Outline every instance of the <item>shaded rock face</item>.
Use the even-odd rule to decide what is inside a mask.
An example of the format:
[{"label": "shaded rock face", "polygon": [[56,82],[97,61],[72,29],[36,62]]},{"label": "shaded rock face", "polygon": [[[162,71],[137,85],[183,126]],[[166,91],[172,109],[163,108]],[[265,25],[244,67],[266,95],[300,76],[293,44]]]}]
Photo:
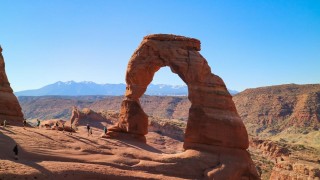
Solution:
[{"label": "shaded rock face", "polygon": [[118,126],[121,131],[136,134],[145,135],[148,131],[147,117],[141,107],[139,99],[145,92],[148,86],[151,82],[155,73],[162,67],[169,66],[172,72],[178,74],[181,79],[187,84],[189,92],[188,97],[192,105],[189,111],[189,117],[185,135],[185,142],[184,146],[187,150],[189,144],[203,144],[244,149],[248,148],[248,136],[244,125],[237,112],[231,96],[228,91],[222,79],[216,75],[212,74],[207,62],[198,51],[200,50],[200,41],[195,39],[172,35],[157,34],[144,37],[142,42],[131,58],[127,67],[126,78],[127,87],[126,88],[125,99],[122,104]]},{"label": "shaded rock face", "polygon": [[72,123],[73,127],[80,126],[85,126],[88,124],[92,127],[99,128],[101,129],[109,123],[110,125],[111,121],[107,119],[107,118],[104,114],[100,113],[98,113],[88,108],[85,108],[81,110],[75,107],[73,107],[72,112],[72,114],[69,121],[66,122],[66,126],[70,126],[70,123]]},{"label": "shaded rock face", "polygon": [[8,80],[5,70],[5,64],[4,59],[2,53],[2,49],[0,46],[0,116],[1,124],[3,120],[8,120],[6,121],[10,124],[20,124],[22,125],[23,116],[20,105],[16,97],[13,93],[13,91]]}]

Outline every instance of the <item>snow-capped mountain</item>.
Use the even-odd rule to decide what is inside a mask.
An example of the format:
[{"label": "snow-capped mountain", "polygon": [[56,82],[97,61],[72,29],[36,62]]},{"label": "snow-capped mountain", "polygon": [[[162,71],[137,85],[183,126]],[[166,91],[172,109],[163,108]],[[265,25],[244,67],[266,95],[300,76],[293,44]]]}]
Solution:
[{"label": "snow-capped mountain", "polygon": [[[98,84],[94,82],[88,81],[84,81],[80,82],[70,81],[64,82],[58,81],[58,82],[48,85],[38,89],[15,92],[15,96],[40,96],[53,95],[70,96],[93,95],[106,95],[115,96],[124,95],[125,90],[127,85],[121,83],[119,84]],[[188,94],[188,87],[185,85],[172,85],[160,84],[156,85],[154,84],[150,84],[147,89],[146,94],[149,95],[172,96],[184,96]],[[235,94],[234,91],[229,91],[233,94]]]}]

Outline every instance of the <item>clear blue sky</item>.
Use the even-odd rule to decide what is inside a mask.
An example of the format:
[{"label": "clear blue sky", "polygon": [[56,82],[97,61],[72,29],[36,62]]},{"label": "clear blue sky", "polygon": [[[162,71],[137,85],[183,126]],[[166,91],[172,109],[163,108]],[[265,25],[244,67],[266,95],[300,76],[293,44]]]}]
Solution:
[{"label": "clear blue sky", "polygon": [[[56,0],[52,1],[30,0],[0,0],[0,43],[4,49],[3,53],[6,63],[6,71],[14,91],[39,88],[45,85],[59,81],[93,81],[99,83],[123,83],[125,78],[125,71],[129,59],[145,35],[157,33],[166,33],[182,35],[199,39],[202,43],[201,53],[207,60],[213,72],[223,78],[228,88],[240,91],[247,88],[288,83],[304,84],[309,83],[320,83],[320,0],[269,0],[265,1],[253,0],[129,0]],[[177,75],[171,73],[167,68],[158,72],[152,83],[183,84]]]}]

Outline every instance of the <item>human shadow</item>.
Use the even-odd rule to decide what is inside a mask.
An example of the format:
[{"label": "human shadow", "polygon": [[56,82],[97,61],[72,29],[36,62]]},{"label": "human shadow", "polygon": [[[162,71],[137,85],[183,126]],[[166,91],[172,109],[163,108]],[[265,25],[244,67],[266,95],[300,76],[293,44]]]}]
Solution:
[{"label": "human shadow", "polygon": [[57,141],[52,138],[48,136],[35,131],[30,131],[32,132],[39,135],[44,137],[53,141]]},{"label": "human shadow", "polygon": [[[83,137],[76,134],[73,136],[76,137],[80,139],[81,138],[82,139],[86,139],[84,140],[88,141],[92,143],[97,143],[95,141],[91,140],[88,138]],[[70,135],[69,137],[71,137]]]},{"label": "human shadow", "polygon": [[[162,151],[151,146],[144,142],[142,142],[134,138],[127,138],[129,137],[124,138],[123,135],[125,135],[125,133],[123,133],[122,137],[114,137],[110,139],[112,139],[117,141],[117,142],[122,144],[128,147],[130,147],[136,149],[142,149],[151,152],[160,154],[164,153]],[[106,141],[107,141],[108,138],[100,138],[102,139]],[[108,142],[110,142],[109,140]]]},{"label": "human shadow", "polygon": [[0,128],[2,131],[6,131],[11,134],[16,134],[16,133],[10,130],[9,131],[9,127],[3,128],[5,127],[0,127]]},{"label": "human shadow", "polygon": [[[97,142],[94,142],[94,141],[83,138],[83,137],[77,136],[76,137],[72,135],[69,135],[67,134],[68,137],[73,139],[77,141],[79,141],[83,143],[91,146],[97,148],[97,146],[93,145]],[[85,139],[85,140],[83,140],[84,139]],[[86,140],[88,140],[86,141],[85,141]]]}]

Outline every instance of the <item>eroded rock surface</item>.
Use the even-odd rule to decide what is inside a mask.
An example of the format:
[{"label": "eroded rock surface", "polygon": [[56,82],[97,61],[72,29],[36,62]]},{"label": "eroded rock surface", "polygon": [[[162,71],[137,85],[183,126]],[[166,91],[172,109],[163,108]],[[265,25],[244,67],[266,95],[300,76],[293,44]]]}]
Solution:
[{"label": "eroded rock surface", "polygon": [[[231,96],[228,91],[222,79],[218,76],[211,73],[211,70],[207,62],[198,51],[200,51],[200,41],[196,39],[173,35],[159,34],[145,36],[142,42],[129,61],[126,74],[126,81],[127,85],[126,89],[125,98],[121,105],[120,116],[118,124],[110,129],[109,133],[112,137],[113,132],[119,131],[140,136],[145,136],[148,132],[147,116],[141,107],[139,99],[145,92],[148,86],[151,82],[155,73],[162,67],[169,66],[172,72],[178,74],[181,79],[187,84],[189,92],[188,97],[191,103],[191,107],[189,110],[189,116],[185,134],[184,145],[184,149],[192,149],[205,150],[221,156],[222,161],[211,169],[207,170],[205,177],[217,179],[226,178],[236,179],[247,178],[254,179],[258,178],[252,161],[248,153],[244,150],[248,148],[248,137],[246,129],[238,114]],[[237,161],[232,156],[237,153],[241,158]],[[229,156],[221,152],[230,151]],[[231,166],[228,164],[229,160],[235,163]]]},{"label": "eroded rock surface", "polygon": [[277,144],[278,143],[269,140],[265,140],[257,139],[253,138],[250,142],[250,145],[251,147],[261,151],[261,153],[263,156],[267,156],[271,158],[281,157],[285,156],[289,156],[290,154],[290,150],[287,148]]},{"label": "eroded rock surface", "polygon": [[193,144],[195,143],[238,148],[244,149],[248,148],[248,138],[246,130],[237,112],[231,96],[221,78],[211,73],[211,70],[207,62],[198,51],[200,50],[200,40],[173,35],[158,34],[146,36],[138,48],[132,56],[127,67],[126,78],[127,86],[125,94],[126,98],[123,102],[121,107],[120,120],[118,126],[122,131],[136,134],[145,135],[148,131],[147,117],[141,108],[139,99],[144,93],[151,82],[155,73],[162,67],[169,66],[174,73],[178,74],[184,82],[188,85],[189,91],[188,97],[192,105],[189,111],[189,116],[188,123],[185,135],[185,146],[187,149],[189,143]]},{"label": "eroded rock surface", "polygon": [[5,64],[4,59],[2,53],[2,49],[0,45],[0,116],[1,124],[3,120],[8,120],[6,121],[10,124],[14,124],[15,125],[20,124],[22,125],[23,116],[20,105],[16,97],[13,93],[13,91],[8,80],[5,69]]}]

